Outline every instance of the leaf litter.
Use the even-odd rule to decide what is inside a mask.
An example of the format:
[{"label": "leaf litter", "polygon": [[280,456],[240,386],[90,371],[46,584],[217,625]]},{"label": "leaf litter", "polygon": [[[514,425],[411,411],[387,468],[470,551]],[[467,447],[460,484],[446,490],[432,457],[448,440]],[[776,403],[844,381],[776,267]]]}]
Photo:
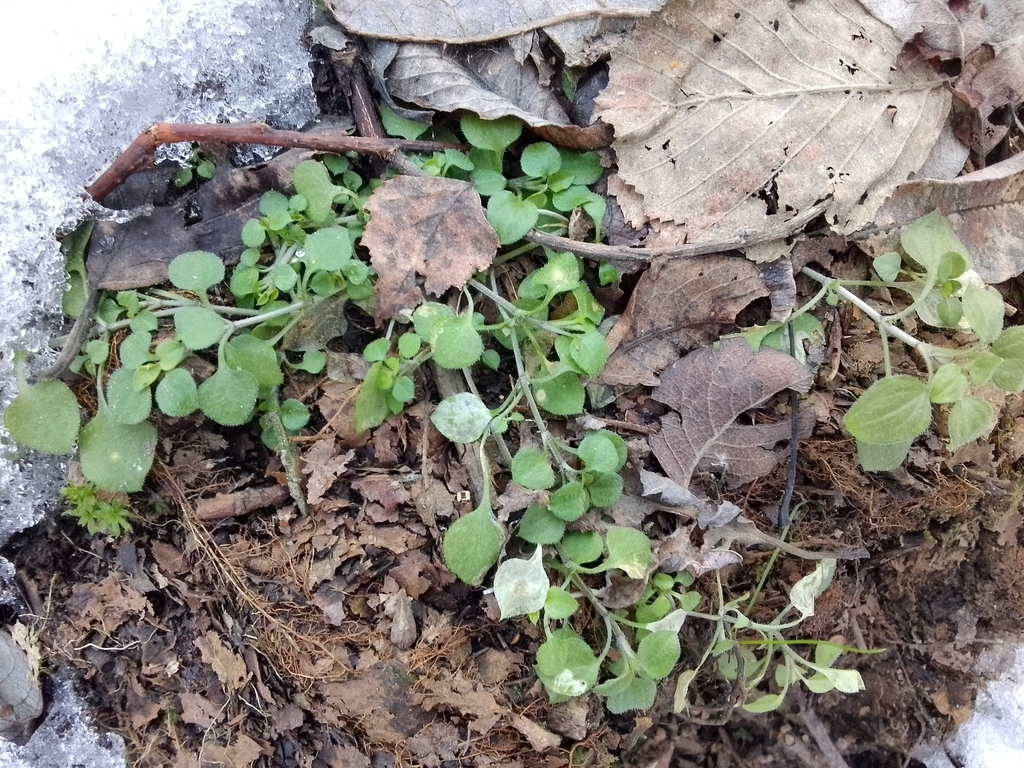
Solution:
[{"label": "leaf litter", "polygon": [[[298,516],[283,490],[281,468],[267,463],[252,435],[212,440],[184,430],[158,477],[163,493],[185,512],[165,533],[153,526],[131,546],[96,540],[77,550],[54,528],[48,541],[72,569],[62,573],[35,548],[25,558],[40,584],[52,573],[57,614],[45,641],[108,693],[111,720],[132,719],[143,765],[292,764],[282,754],[300,743],[326,763],[371,765],[371,756],[430,766],[460,759],[468,764],[563,765],[566,745],[585,740],[596,755],[669,760],[675,750],[642,715],[608,726],[574,702],[553,706],[528,687],[539,628],[525,623],[497,623],[497,605],[456,583],[433,547],[447,523],[466,512],[467,470],[446,458],[445,447],[422,411],[391,418],[370,437],[354,435],[351,408],[359,364],[334,352],[331,378],[295,377],[293,395],[318,403],[324,427],[301,443],[311,515]],[[1013,429],[957,465],[942,457],[938,441],[912,455],[907,473],[879,479],[860,475],[829,404],[843,403],[845,386],[859,386],[839,362],[834,382],[816,381],[818,434],[801,442],[803,473],[826,515],[801,524],[816,553],[759,529],[780,495],[779,455],[791,432],[783,390],[808,391],[813,374],[790,357],[734,339],[697,350],[769,297],[780,319],[794,306],[789,283],[734,255],[656,261],[641,277],[609,338],[616,348],[604,382],[621,386],[612,421],[629,427],[659,422],[661,431],[630,445],[637,462],[656,461],[669,478],[643,471],[643,491],[661,501],[628,496],[607,512],[617,526],[648,527],[657,545],[655,566],[713,575],[762,547],[805,557],[864,555],[836,547],[836,533],[862,525],[871,550],[882,553],[867,602],[854,597],[851,581],[838,582],[816,605],[820,635],[867,632],[867,646],[892,645],[910,625],[935,642],[914,670],[969,672],[967,644],[947,639],[984,621],[1014,626],[1021,602],[984,603],[997,586],[1023,596],[1021,563],[1010,547],[981,546],[992,536],[1011,544],[1020,521],[1011,487],[997,480],[999,470],[1018,470],[1024,408],[1018,398],[1005,402]],[[676,4],[641,27],[612,57],[612,79],[598,111],[616,125],[619,188],[635,195],[633,216],[676,225],[685,242],[757,229],[832,195],[828,221],[841,233],[861,227],[894,187],[904,208],[877,216],[894,233],[914,203],[964,213],[958,233],[977,256],[1019,251],[992,249],[994,229],[1011,245],[1019,168],[1013,157],[952,181],[905,181],[930,150],[949,103],[920,61],[902,66],[888,33],[851,3],[841,3],[846,33],[836,35],[834,9],[810,1],[794,6],[735,7],[724,3]],[[457,184],[402,177],[390,180],[372,198],[368,246],[391,314],[456,287],[491,263],[497,249],[476,196]],[[900,752],[914,735],[901,715],[920,702],[878,665],[868,687],[877,692],[878,717],[897,727],[872,746],[880,755]],[[852,703],[822,705],[837,715],[831,727],[864,739],[882,733]],[[980,100],[988,115],[1018,98],[997,76]],[[966,594],[955,620],[934,609],[935,598],[951,587]],[[828,13],[834,48],[823,54],[807,34]],[[232,500],[218,523],[202,522],[197,510],[216,498]],[[696,742],[697,727],[675,720],[669,728],[677,745]],[[952,677],[931,697],[942,714],[953,711]],[[930,47],[956,37],[927,19],[921,23]],[[857,340],[864,318],[836,318],[833,327]],[[864,264],[830,246],[837,269],[862,270]],[[764,757],[793,765],[785,747],[764,747]],[[1019,274],[1012,259],[990,268],[995,276]],[[914,537],[939,525],[938,546]],[[801,574],[784,564],[780,583],[795,583]],[[455,98],[430,109],[474,108]],[[348,328],[331,344],[348,344],[357,330]],[[865,113],[849,112],[848,87]],[[975,563],[997,574],[995,581],[979,577]],[[979,196],[996,211],[973,210]],[[974,472],[975,485],[949,470]],[[267,727],[253,725],[252,711],[260,711]],[[615,591],[628,605],[630,584]],[[869,142],[881,152],[853,152]]]}]

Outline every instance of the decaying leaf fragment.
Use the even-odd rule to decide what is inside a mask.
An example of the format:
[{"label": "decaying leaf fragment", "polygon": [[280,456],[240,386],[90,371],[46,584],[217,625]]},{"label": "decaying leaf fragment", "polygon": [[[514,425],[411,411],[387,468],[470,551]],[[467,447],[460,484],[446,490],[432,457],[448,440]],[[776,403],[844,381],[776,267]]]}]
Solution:
[{"label": "decaying leaf fragment", "polygon": [[1024,152],[994,165],[947,181],[921,179],[905,182],[880,210],[862,247],[873,255],[892,250],[898,245],[900,232],[912,222],[937,209],[945,216],[953,230],[970,252],[975,270],[985,283],[994,284],[1004,281],[1024,272]]},{"label": "decaying leaf fragment", "polygon": [[662,6],[664,0],[460,0],[376,0],[369,2],[358,0],[327,0],[327,5],[338,21],[351,33],[394,40],[464,44],[505,38],[556,23],[596,17],[643,17]]},{"label": "decaying leaf fragment", "polygon": [[831,195],[830,221],[844,233],[864,225],[889,193],[923,163],[947,116],[950,98],[943,80],[925,64],[895,69],[901,45],[891,30],[867,14],[855,0],[836,0],[830,3],[765,0],[748,7],[732,3],[673,1],[657,15],[641,22],[632,36],[611,56],[609,85],[598,99],[597,116],[614,125],[620,178],[643,197],[648,218],[677,222],[686,229],[690,242],[706,242],[745,231],[760,230]]},{"label": "decaying leaf fragment", "polygon": [[737,314],[753,300],[769,295],[757,267],[744,259],[716,255],[694,259],[668,259],[655,262],[639,281],[624,313],[606,338],[612,353],[599,379],[602,383],[655,386],[659,382],[656,374],[677,359],[681,351],[712,342],[723,326],[734,322]]},{"label": "decaying leaf fragment", "polygon": [[371,262],[379,277],[376,288],[378,318],[391,318],[404,309],[413,309],[422,302],[423,295],[416,285],[417,274],[425,276],[424,289],[437,297],[450,288],[463,286],[475,273],[488,267],[498,249],[498,238],[488,223],[478,194],[470,183],[452,179],[419,177],[396,177],[386,182],[374,192],[365,206],[371,217],[361,241],[371,254]]},{"label": "decaying leaf fragment", "polygon": [[722,341],[718,348],[706,347],[687,355],[662,374],[661,383],[654,391],[653,397],[676,410],[662,418],[662,431],[650,437],[651,448],[667,475],[686,488],[698,466],[713,467],[724,472],[731,482],[741,485],[765,474],[776,464],[778,456],[772,449],[775,444],[790,437],[790,423],[747,425],[735,424],[737,417],[767,401],[771,397],[787,387],[805,393],[811,385],[811,375],[796,359],[775,350],[767,349],[755,352],[743,338]]}]

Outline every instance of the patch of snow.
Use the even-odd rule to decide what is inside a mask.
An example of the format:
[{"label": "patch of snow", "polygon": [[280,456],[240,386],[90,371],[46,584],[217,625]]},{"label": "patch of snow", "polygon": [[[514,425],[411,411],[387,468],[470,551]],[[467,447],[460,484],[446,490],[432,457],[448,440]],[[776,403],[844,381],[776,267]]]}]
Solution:
[{"label": "patch of snow", "polygon": [[988,650],[979,657],[975,670],[981,679],[992,679],[991,684],[979,691],[972,715],[941,744],[931,743],[922,746],[912,755],[930,768],[1005,768],[1009,766],[1024,766],[1024,646],[1007,643]]},{"label": "patch of snow", "polygon": [[[311,14],[311,0],[91,0],[75,4],[60,0],[39,0],[31,3],[8,3],[4,10],[4,39],[0,54],[0,143],[4,154],[0,167],[0,288],[0,411],[15,395],[12,352],[24,348],[34,355],[33,367],[43,367],[56,356],[46,346],[61,321],[60,298],[66,279],[54,232],[82,205],[82,192],[139,133],[156,122],[264,121],[281,128],[299,128],[316,114],[307,53],[301,38]],[[69,677],[56,680],[52,705],[44,722],[23,748],[0,739],[0,764],[8,768],[122,768],[125,763],[124,742],[115,734],[98,734],[91,726]],[[19,453],[0,424],[0,546],[36,521],[54,504],[66,468],[62,458]],[[10,584],[10,563],[0,558],[5,600],[18,600]]]},{"label": "patch of snow", "polygon": [[[55,356],[46,346],[60,320],[59,299],[66,278],[53,233],[80,204],[82,191],[139,133],[155,122],[199,122],[263,120],[277,127],[298,128],[316,114],[306,51],[301,40],[311,12],[311,0],[93,0],[81,3],[39,0],[31,3],[12,3],[4,11],[4,43],[0,48],[0,141],[4,154],[0,169],[0,287],[0,410],[15,396],[11,354],[20,347],[36,355],[34,366],[42,367]],[[62,486],[64,463],[59,457],[19,454],[0,426],[0,547],[16,532],[36,522]]]}]

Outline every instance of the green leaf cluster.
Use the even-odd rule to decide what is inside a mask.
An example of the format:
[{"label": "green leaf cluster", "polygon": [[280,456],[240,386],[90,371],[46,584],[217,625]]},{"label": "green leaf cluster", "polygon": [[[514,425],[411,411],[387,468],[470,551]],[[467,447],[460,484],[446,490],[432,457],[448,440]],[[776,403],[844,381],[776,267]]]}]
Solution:
[{"label": "green leaf cluster", "polygon": [[92,535],[106,535],[116,538],[132,532],[131,518],[132,510],[124,500],[116,497],[108,498],[92,483],[68,485],[60,491],[67,503],[64,514],[72,517]]}]

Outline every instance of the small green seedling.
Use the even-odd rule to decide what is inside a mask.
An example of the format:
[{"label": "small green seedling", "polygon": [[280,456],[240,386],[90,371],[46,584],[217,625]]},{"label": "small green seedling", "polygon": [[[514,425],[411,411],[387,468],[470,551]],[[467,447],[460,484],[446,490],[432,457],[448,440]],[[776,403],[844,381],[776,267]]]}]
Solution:
[{"label": "small green seedling", "polygon": [[124,500],[99,490],[94,484],[87,482],[83,484],[71,484],[62,489],[61,493],[68,505],[63,514],[72,517],[92,535],[106,535],[116,538],[132,532],[131,518],[132,510]]}]

